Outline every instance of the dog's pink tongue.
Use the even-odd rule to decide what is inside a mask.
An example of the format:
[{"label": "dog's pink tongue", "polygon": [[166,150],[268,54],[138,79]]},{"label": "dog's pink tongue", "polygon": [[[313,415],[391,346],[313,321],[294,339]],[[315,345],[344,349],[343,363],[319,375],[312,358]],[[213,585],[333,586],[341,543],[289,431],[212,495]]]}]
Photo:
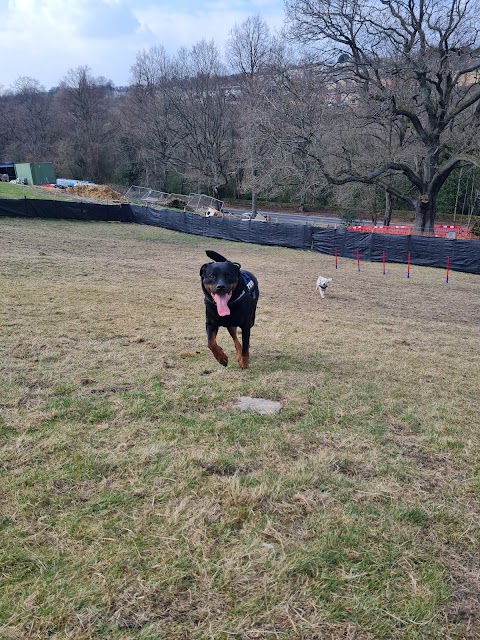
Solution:
[{"label": "dog's pink tongue", "polygon": [[230,315],[230,310],[227,303],[231,296],[231,293],[227,294],[212,294],[217,307],[217,311],[220,316],[225,316]]}]

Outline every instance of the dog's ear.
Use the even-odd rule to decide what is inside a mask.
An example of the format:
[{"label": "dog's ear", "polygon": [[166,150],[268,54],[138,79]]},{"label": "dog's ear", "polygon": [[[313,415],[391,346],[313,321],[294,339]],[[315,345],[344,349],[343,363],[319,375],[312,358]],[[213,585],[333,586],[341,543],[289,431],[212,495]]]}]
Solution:
[{"label": "dog's ear", "polygon": [[203,279],[205,272],[206,268],[208,265],[208,263],[204,263],[206,264],[203,264],[200,270],[200,275]]},{"label": "dog's ear", "polygon": [[226,262],[228,258],[226,258],[220,254],[214,251],[208,250],[206,250],[206,252],[207,256],[216,262]]},{"label": "dog's ear", "polygon": [[233,263],[231,264],[234,264],[240,271],[241,265],[239,263],[235,262]]}]

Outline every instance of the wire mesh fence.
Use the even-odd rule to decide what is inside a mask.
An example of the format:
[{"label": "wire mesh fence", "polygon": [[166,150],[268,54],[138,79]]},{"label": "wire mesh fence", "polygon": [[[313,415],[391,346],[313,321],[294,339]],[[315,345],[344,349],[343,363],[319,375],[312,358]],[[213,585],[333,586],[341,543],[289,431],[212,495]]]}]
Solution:
[{"label": "wire mesh fence", "polygon": [[220,212],[223,210],[224,203],[220,200],[204,194],[198,194],[192,193],[188,195],[187,203],[189,208],[195,211],[205,212],[209,209],[213,209]]},{"label": "wire mesh fence", "polygon": [[156,204],[163,204],[169,200],[171,194],[165,192],[153,190],[152,188],[131,185],[125,194],[125,197],[135,204],[144,204],[150,206]]},{"label": "wire mesh fence", "polygon": [[194,212],[198,212],[204,214],[210,209],[221,212],[224,204],[222,200],[204,194],[194,193],[190,193],[189,195],[163,192],[146,187],[131,185],[124,196],[132,203],[148,206],[163,206],[175,200],[189,210]]}]

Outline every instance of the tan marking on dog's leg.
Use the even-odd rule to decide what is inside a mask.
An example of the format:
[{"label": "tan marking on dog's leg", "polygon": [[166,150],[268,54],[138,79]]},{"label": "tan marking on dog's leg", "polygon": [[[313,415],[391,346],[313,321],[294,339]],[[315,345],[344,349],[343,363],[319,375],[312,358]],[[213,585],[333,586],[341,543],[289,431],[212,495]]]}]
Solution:
[{"label": "tan marking on dog's leg", "polygon": [[239,340],[238,341],[237,332],[237,327],[228,327],[227,329],[233,340],[236,352],[236,358],[238,363],[241,368],[245,368],[243,367],[242,366],[242,347]]},{"label": "tan marking on dog's leg", "polygon": [[249,365],[249,355],[250,333],[251,325],[253,325],[254,319],[252,316],[252,322],[250,326],[246,326],[242,327],[242,353],[241,358],[239,361],[239,366],[243,369],[248,369]]},{"label": "tan marking on dog's leg", "polygon": [[208,342],[208,347],[211,351],[213,355],[219,363],[223,366],[227,366],[228,362],[228,357],[221,348],[216,341],[216,333],[210,337],[210,339]]},{"label": "tan marking on dog's leg", "polygon": [[249,365],[249,354],[247,353],[246,355],[242,355],[239,361],[239,364],[240,368],[244,369],[248,369]]}]

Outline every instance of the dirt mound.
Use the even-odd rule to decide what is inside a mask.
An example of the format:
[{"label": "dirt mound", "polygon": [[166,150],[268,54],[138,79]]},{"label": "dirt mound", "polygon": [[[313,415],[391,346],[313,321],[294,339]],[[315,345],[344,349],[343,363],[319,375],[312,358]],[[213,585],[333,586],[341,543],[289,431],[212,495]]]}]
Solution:
[{"label": "dirt mound", "polygon": [[66,188],[64,192],[80,196],[103,200],[122,202],[127,202],[125,198],[121,194],[110,187],[105,185],[77,185]]}]

